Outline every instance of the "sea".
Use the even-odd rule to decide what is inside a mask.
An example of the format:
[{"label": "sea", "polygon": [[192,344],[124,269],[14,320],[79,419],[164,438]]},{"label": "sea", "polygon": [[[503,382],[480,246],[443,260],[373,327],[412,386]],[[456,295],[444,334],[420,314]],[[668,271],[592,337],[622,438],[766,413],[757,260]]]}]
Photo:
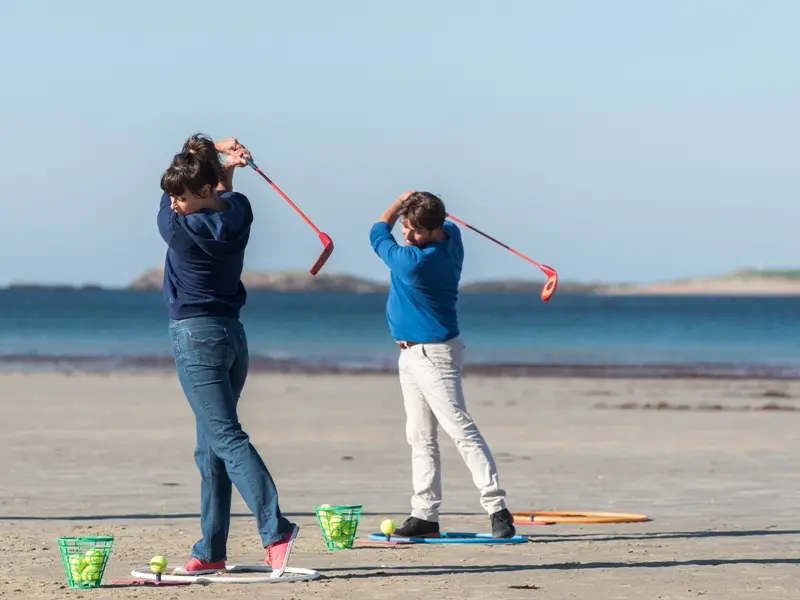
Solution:
[{"label": "sea", "polygon": [[[797,378],[800,374],[800,297],[612,296],[558,292],[545,304],[537,295],[498,293],[462,293],[459,302],[461,334],[466,347],[465,377],[472,373],[509,376],[563,375],[567,376],[730,377]],[[0,290],[0,369],[17,371],[56,370],[68,371],[171,370],[173,366],[167,334],[168,316],[160,291],[84,289],[11,289]],[[395,371],[399,352],[389,333],[384,315],[386,293],[283,292],[251,291],[241,317],[248,335],[253,372],[358,373]]]}]

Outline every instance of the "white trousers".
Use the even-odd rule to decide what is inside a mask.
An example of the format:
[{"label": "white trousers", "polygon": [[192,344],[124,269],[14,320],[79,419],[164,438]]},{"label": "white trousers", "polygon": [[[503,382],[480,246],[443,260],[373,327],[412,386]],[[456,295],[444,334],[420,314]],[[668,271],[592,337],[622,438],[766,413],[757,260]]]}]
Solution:
[{"label": "white trousers", "polygon": [[453,441],[470,472],[475,486],[479,489],[481,507],[489,514],[506,508],[506,491],[501,489],[495,461],[481,433],[466,408],[461,379],[465,344],[457,337],[445,343],[419,344],[401,350],[399,361],[399,376],[407,419],[406,426],[407,441],[411,447],[413,490],[411,501],[411,516],[430,521],[437,521],[442,500],[442,486],[440,456],[437,434],[437,425],[441,424],[442,428]]}]

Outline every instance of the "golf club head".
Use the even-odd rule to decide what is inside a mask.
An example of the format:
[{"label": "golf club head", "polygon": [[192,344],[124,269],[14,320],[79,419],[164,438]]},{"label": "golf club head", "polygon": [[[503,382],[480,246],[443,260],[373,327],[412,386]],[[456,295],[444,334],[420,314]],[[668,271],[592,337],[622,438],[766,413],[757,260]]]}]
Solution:
[{"label": "golf club head", "polygon": [[334,246],[332,239],[326,233],[320,232],[319,234],[319,238],[324,247],[321,253],[309,271],[309,274],[316,275],[324,265],[333,252]]},{"label": "golf club head", "polygon": [[547,279],[541,291],[540,296],[542,301],[547,302],[556,290],[558,282],[558,276],[556,270],[551,267],[545,265],[541,265],[541,270],[547,275]]}]

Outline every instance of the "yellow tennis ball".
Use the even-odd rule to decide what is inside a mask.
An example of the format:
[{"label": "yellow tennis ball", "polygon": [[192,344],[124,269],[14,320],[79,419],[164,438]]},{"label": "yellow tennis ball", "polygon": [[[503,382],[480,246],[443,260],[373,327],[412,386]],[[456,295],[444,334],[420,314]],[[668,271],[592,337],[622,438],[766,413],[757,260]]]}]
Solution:
[{"label": "yellow tennis ball", "polygon": [[381,532],[385,535],[390,535],[394,532],[395,526],[394,520],[387,519],[381,522],[380,528]]},{"label": "yellow tennis ball", "polygon": [[151,559],[149,564],[150,568],[153,573],[161,573],[165,570],[167,566],[167,562],[164,556],[155,556]]},{"label": "yellow tennis ball", "polygon": [[338,515],[332,515],[329,520],[329,526],[331,531],[331,535],[340,535],[344,520],[342,516]]},{"label": "yellow tennis ball", "polygon": [[76,571],[80,574],[86,566],[86,561],[83,556],[79,555],[72,555],[69,560],[70,569],[74,572]]},{"label": "yellow tennis ball", "polygon": [[94,565],[92,566],[102,565],[104,558],[104,554],[100,549],[96,548],[91,548],[85,553],[85,558],[87,565]]},{"label": "yellow tennis ball", "polygon": [[100,567],[95,565],[90,564],[81,572],[81,582],[84,584],[89,584],[95,582],[99,578],[100,574]]}]

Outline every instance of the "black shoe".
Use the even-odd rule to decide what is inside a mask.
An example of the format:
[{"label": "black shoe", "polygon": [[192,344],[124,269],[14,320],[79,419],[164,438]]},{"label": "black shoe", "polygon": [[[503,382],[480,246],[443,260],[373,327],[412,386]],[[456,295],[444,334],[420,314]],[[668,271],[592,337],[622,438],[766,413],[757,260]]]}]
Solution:
[{"label": "black shoe", "polygon": [[492,538],[510,538],[517,534],[513,522],[513,518],[508,509],[503,509],[492,514],[490,517],[492,529]]},{"label": "black shoe", "polygon": [[440,537],[440,532],[439,523],[420,519],[413,517],[408,517],[401,527],[395,529],[393,535],[401,537]]}]

